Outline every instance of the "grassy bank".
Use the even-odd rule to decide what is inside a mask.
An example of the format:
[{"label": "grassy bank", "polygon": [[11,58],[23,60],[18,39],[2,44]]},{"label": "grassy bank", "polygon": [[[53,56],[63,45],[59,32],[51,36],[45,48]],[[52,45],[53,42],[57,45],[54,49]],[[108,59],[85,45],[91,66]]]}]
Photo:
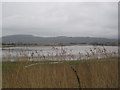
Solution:
[{"label": "grassy bank", "polygon": [[[68,61],[60,63],[52,63],[48,61],[34,62],[4,62],[2,66],[3,72],[3,88],[114,88],[118,87],[118,66],[117,58],[112,58],[114,59],[93,60],[89,60],[73,61]],[[27,66],[36,63],[40,63],[26,68],[24,67]],[[45,64],[40,64],[43,63]]]}]

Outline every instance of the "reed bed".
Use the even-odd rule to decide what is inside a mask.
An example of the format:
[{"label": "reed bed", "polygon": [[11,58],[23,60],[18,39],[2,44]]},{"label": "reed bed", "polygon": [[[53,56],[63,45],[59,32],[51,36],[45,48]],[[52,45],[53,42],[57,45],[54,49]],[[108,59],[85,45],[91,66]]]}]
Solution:
[{"label": "reed bed", "polygon": [[2,84],[3,88],[115,88],[119,87],[118,84],[118,65],[119,61],[117,60],[119,51],[113,52],[106,50],[104,47],[100,48],[98,47],[90,48],[89,51],[85,51],[85,53],[78,52],[80,53],[76,54],[73,54],[72,50],[70,50],[62,46],[59,48],[53,46],[52,48],[53,52],[49,52],[46,54],[41,50],[32,50],[32,51],[26,48],[26,49],[19,51],[21,52],[16,52],[16,55],[13,55],[12,52],[15,52],[15,50],[9,50],[9,52],[2,58],[3,60],[2,70],[3,70],[2,76],[3,76],[2,80]]},{"label": "reed bed", "polygon": [[[46,61],[45,64],[39,64],[34,66],[28,67],[30,68],[25,68],[25,66],[30,64],[33,63],[37,63],[35,62],[4,62],[3,65],[3,70],[2,77],[3,75],[2,82],[3,88],[117,88],[118,86],[118,65],[117,58],[113,58],[114,59],[91,60],[87,61],[86,60],[76,61],[67,61],[62,63],[50,64]],[[79,77],[79,82],[78,80]],[[76,76],[77,74],[77,78]]]}]

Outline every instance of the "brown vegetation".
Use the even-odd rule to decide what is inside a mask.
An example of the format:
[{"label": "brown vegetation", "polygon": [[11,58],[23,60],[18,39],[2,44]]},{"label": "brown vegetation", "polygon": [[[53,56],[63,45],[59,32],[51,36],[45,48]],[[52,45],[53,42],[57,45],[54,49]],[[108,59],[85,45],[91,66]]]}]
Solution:
[{"label": "brown vegetation", "polygon": [[[26,68],[25,67],[25,66],[30,64],[30,62],[5,62],[4,61],[3,66],[3,88],[117,88],[118,86],[118,63],[117,58],[110,59],[92,60],[71,61],[67,61],[62,63],[50,64],[46,62],[43,62],[47,64],[39,64]],[[76,76],[77,74],[80,81],[79,83]],[[34,63],[33,61],[32,63]]]}]

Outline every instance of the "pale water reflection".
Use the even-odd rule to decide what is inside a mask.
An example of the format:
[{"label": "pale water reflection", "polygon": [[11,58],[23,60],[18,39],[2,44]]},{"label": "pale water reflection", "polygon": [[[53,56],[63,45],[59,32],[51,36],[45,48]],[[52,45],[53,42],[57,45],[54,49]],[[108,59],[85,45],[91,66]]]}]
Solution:
[{"label": "pale water reflection", "polygon": [[[65,47],[61,46],[35,46],[27,47],[23,46],[25,47],[8,47],[2,48],[2,53],[3,61],[11,61],[22,60],[20,61],[25,60],[29,60],[31,61],[36,60],[34,61],[43,60],[74,60],[87,59],[96,58],[100,59],[98,58],[103,58],[107,57],[109,55],[109,56],[113,57],[117,56],[118,52],[118,47],[116,46],[103,46],[105,47],[101,46],[63,46]],[[107,56],[105,54],[107,53],[108,54]]]}]

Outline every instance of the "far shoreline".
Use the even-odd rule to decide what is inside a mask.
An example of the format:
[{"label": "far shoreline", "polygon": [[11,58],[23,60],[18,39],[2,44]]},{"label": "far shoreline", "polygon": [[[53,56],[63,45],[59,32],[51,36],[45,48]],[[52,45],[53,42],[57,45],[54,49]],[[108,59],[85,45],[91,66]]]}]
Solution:
[{"label": "far shoreline", "polygon": [[31,47],[35,46],[33,47],[38,46],[120,46],[120,45],[106,45],[102,44],[104,45],[100,44],[96,44],[98,45],[92,44],[37,44],[39,45],[31,44],[26,44],[12,45],[7,44],[5,45],[0,45],[0,47],[23,47],[26,46]]}]

